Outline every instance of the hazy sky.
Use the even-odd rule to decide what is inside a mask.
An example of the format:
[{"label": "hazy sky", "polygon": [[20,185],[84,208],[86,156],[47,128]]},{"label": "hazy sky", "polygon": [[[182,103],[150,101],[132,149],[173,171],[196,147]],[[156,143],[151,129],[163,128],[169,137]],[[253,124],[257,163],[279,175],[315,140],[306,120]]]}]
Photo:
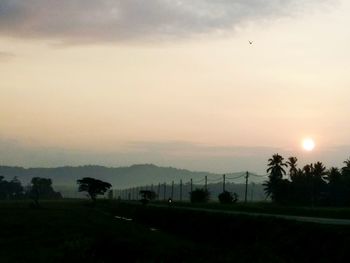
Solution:
[{"label": "hazy sky", "polygon": [[[326,165],[339,165],[350,156],[350,99],[350,2],[325,0],[143,0],[0,0],[0,163],[7,165],[42,166],[74,165],[91,163],[114,166],[145,163],[219,172],[248,170],[264,172],[267,158],[276,152],[299,157],[301,164],[321,159]],[[305,153],[300,146],[303,137],[312,137],[317,145],[313,152]]]}]

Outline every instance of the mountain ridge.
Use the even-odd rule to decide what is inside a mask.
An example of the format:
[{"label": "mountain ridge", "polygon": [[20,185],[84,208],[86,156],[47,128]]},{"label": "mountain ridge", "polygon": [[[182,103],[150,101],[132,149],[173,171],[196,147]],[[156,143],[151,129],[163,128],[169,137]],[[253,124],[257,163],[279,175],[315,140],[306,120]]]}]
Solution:
[{"label": "mountain ridge", "polygon": [[[15,175],[24,184],[28,184],[32,177],[42,177],[51,178],[56,185],[70,185],[75,184],[77,179],[84,177],[93,177],[110,182],[114,186],[120,188],[129,187],[137,185],[154,184],[174,181],[178,182],[179,180],[188,181],[191,179],[196,180],[202,180],[206,176],[210,178],[222,176],[222,174],[200,171],[194,171],[168,166],[170,167],[157,166],[156,164],[134,164],[129,166],[113,167],[109,167],[98,165],[65,166],[53,167],[32,167],[26,168],[19,166],[8,166],[4,165],[0,166],[0,175],[4,176],[7,179],[12,179]],[[244,173],[239,171],[238,173],[227,173],[227,175],[235,176]]]}]

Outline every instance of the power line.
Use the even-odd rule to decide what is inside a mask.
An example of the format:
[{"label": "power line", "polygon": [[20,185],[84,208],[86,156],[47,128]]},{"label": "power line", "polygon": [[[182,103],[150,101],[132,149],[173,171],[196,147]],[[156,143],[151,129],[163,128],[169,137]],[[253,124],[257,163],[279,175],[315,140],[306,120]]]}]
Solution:
[{"label": "power line", "polygon": [[215,179],[209,179],[208,177],[208,181],[211,182],[217,182],[222,180],[222,179],[221,175],[219,178]]},{"label": "power line", "polygon": [[269,176],[269,174],[261,175],[256,174],[252,173],[249,174],[255,177],[258,177],[263,178],[264,177],[265,178]]},{"label": "power line", "polygon": [[205,178],[201,179],[197,181],[192,181],[196,184],[206,181],[205,180]]},{"label": "power line", "polygon": [[226,179],[233,180],[241,178],[245,176],[246,175],[242,174],[241,175],[233,177],[226,177]]}]

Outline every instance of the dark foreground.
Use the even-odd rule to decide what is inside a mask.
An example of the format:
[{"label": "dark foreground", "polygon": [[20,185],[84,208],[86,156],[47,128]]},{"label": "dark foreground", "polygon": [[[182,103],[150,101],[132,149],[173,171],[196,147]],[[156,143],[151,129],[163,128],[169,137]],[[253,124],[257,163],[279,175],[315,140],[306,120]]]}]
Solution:
[{"label": "dark foreground", "polygon": [[[30,202],[0,202],[0,262],[165,262],[326,262],[347,262],[349,258],[350,226],[335,226],[289,221],[281,219],[219,214],[200,211],[190,211],[169,208],[147,207],[123,203],[103,201],[93,207],[85,201],[66,201],[43,202],[41,209],[30,208]],[[114,216],[130,217],[134,221],[125,221]]]}]

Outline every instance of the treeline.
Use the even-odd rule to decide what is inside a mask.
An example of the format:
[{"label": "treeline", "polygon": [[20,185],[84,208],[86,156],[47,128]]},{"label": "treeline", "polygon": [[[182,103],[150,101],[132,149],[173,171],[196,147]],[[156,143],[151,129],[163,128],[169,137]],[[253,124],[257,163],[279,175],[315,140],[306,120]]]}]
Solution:
[{"label": "treeline", "polygon": [[19,180],[15,176],[11,181],[4,180],[4,176],[0,176],[0,200],[5,200],[28,199],[33,199],[36,203],[39,199],[44,199],[48,200],[53,199],[61,199],[62,197],[61,193],[54,191],[52,184],[52,180],[48,178],[33,177],[30,184],[24,187]]},{"label": "treeline", "polygon": [[269,179],[264,184],[266,194],[275,202],[281,204],[302,205],[343,206],[350,206],[350,159],[344,161],[345,166],[341,168],[333,167],[327,169],[322,162],[312,163],[298,169],[298,159],[295,157],[289,157],[286,162],[281,155],[275,154],[268,161],[268,167]]}]

